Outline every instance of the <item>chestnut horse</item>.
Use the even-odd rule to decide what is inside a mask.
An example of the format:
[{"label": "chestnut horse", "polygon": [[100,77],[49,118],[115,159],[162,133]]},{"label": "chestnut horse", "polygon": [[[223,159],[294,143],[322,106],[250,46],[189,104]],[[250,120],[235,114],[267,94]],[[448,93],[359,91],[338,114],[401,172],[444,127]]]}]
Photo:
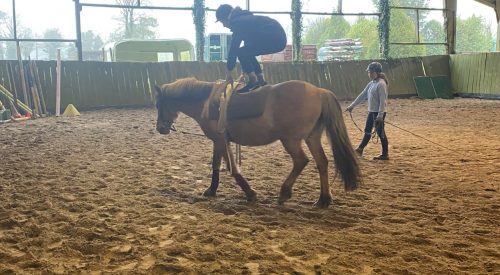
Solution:
[{"label": "chestnut horse", "polygon": [[[159,87],[155,85],[156,105],[158,112],[156,129],[161,134],[169,134],[175,120],[180,112],[194,119],[199,125],[206,136],[213,141],[212,177],[210,187],[204,192],[203,196],[215,196],[219,183],[219,171],[222,157],[228,162],[227,145],[228,140],[246,146],[261,146],[279,140],[293,160],[293,169],[282,185],[278,201],[281,205],[292,196],[292,188],[295,181],[309,161],[302,147],[302,142],[305,141],[316,163],[320,176],[320,197],[314,206],[321,207],[328,207],[333,199],[329,189],[328,170],[328,160],[321,143],[322,133],[326,130],[333,153],[336,171],[340,173],[346,191],[357,189],[362,179],[357,158],[351,144],[344,121],[340,105],[333,92],[315,86],[307,82],[294,80],[272,85],[268,85],[248,93],[234,94],[231,98],[238,96],[240,102],[251,104],[253,96],[265,95],[260,105],[262,111],[258,116],[232,119],[229,115],[225,135],[217,132],[217,120],[204,115],[204,109],[213,98],[212,93],[225,89],[226,85],[221,83],[199,81],[194,78],[185,78]],[[237,167],[230,172],[245,193],[248,201],[256,201],[256,194]]]}]

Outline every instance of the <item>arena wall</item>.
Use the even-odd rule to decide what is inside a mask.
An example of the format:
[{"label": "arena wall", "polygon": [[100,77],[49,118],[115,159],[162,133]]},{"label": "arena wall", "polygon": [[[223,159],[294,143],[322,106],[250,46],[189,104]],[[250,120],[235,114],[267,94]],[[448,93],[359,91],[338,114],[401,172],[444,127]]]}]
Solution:
[{"label": "arena wall", "polygon": [[500,52],[491,52],[489,53],[482,53],[451,55],[450,58],[450,66],[452,85],[453,91],[460,96],[466,97],[485,98],[491,98],[500,99]]},{"label": "arena wall", "polygon": [[[61,107],[71,103],[83,110],[88,109],[107,107],[151,106],[153,102],[153,88],[155,84],[168,83],[180,78],[193,76],[201,80],[212,81],[225,78],[225,64],[221,62],[171,62],[149,63],[130,62],[62,61]],[[500,70],[500,53],[483,53],[471,55],[437,56],[408,58],[389,60],[380,60],[390,80],[390,97],[408,97],[417,95],[413,77],[444,75],[451,76],[453,91],[463,94],[481,95],[486,94],[500,95]],[[345,62],[311,63],[264,63],[263,68],[269,83],[276,83],[292,79],[304,80],[333,91],[342,100],[351,100],[364,88],[369,80],[365,70],[370,61],[347,61]],[[38,71],[36,81],[43,94],[48,110],[53,112],[55,108],[56,72],[56,61],[31,61],[36,63]],[[9,74],[9,69],[15,72],[18,62],[1,60],[0,65],[0,84],[11,91],[16,90],[20,96],[22,91],[19,73]],[[29,64],[25,61],[25,68]]]}]

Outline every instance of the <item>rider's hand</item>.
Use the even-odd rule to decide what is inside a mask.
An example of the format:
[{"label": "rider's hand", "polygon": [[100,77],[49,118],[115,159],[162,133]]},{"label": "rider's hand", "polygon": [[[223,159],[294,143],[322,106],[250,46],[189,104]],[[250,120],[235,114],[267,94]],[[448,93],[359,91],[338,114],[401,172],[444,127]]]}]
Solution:
[{"label": "rider's hand", "polygon": [[349,112],[353,112],[351,111],[355,108],[354,107],[350,106],[348,106],[345,111]]}]

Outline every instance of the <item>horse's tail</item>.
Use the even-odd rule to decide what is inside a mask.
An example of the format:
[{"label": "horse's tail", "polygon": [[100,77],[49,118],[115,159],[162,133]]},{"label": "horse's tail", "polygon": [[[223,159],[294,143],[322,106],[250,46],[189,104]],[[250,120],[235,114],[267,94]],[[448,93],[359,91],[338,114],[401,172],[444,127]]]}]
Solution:
[{"label": "horse's tail", "polygon": [[355,190],[361,183],[361,174],[358,161],[349,138],[343,117],[341,107],[336,97],[333,92],[328,91],[322,95],[322,111],[321,118],[325,127],[332,148],[336,169],[340,174],[343,180],[345,189],[347,191]]}]

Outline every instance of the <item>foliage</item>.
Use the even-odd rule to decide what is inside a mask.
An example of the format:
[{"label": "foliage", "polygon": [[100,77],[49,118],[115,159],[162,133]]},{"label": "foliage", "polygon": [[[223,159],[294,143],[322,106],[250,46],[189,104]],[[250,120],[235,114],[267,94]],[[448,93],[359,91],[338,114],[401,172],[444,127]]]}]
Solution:
[{"label": "foliage", "polygon": [[303,40],[303,44],[316,44],[318,48],[324,46],[324,42],[329,39],[334,39],[345,38],[351,26],[342,16],[333,16],[329,18],[319,18],[313,21],[307,26]]},{"label": "foliage", "polygon": [[[0,37],[9,38],[14,38],[14,30],[13,21],[9,15],[5,13],[0,11]],[[4,53],[7,59],[17,59],[17,51],[15,42],[5,42],[5,51],[2,44],[0,42],[0,57],[3,57]],[[23,26],[22,21],[19,15],[17,15],[17,38],[34,38],[36,34],[33,34],[32,30]],[[21,54],[23,58],[27,59],[35,47],[35,42],[21,42],[20,44]]]},{"label": "foliage", "polygon": [[360,17],[350,29],[347,35],[347,37],[355,39],[355,38],[359,38],[361,40],[363,47],[363,53],[361,57],[363,59],[376,59],[380,58],[380,54],[379,47],[380,49],[379,41],[377,38],[377,30],[378,22],[373,19],[368,19],[364,17]]},{"label": "foliage", "polygon": [[[21,55],[24,59],[31,58],[31,54],[32,52],[35,48],[35,42],[31,42],[25,41],[21,43],[20,44]],[[18,35],[19,38],[33,38],[36,36],[35,35],[31,29],[22,27]]]},{"label": "foliage", "polygon": [[294,61],[299,61],[301,58],[302,33],[303,29],[302,18],[302,5],[301,0],[292,0],[291,8],[292,26],[292,33],[293,53]]},{"label": "foliage", "polygon": [[90,31],[83,32],[81,38],[82,36],[82,50],[87,51],[95,51],[99,50],[103,47],[104,43],[101,37],[93,32],[94,31],[88,30]]},{"label": "foliage", "polygon": [[204,54],[205,34],[205,28],[206,18],[205,5],[204,0],[194,0],[193,9],[193,19],[195,27],[196,33],[196,55],[198,61],[203,61]]},{"label": "foliage", "polygon": [[[441,23],[436,20],[431,20],[426,23],[423,28],[421,32],[421,36],[422,42],[433,43],[442,43],[446,42],[446,35],[444,27]],[[439,55],[446,54],[446,46],[442,45],[427,45],[426,50],[427,48],[427,55]]]},{"label": "foliage", "polygon": [[[429,0],[389,0],[393,3],[390,4],[394,6],[407,7],[426,8],[430,6],[428,4]],[[419,23],[421,26],[424,25],[427,20],[426,19],[429,13],[429,11],[424,10],[420,10],[419,13]],[[414,10],[403,10],[413,21],[416,25],[416,11]]]},{"label": "foliage", "polygon": [[[140,13],[135,14],[135,9],[131,8],[122,8],[120,12],[121,16],[114,19],[119,22],[119,27],[115,31],[110,37],[110,41],[119,41],[125,39],[152,39],[156,38],[156,34],[154,30],[158,25],[157,19]],[[115,0],[116,4],[120,5],[133,6],[137,6],[140,0]],[[144,0],[141,2],[145,4]]]},{"label": "foliage", "polygon": [[[390,38],[390,42],[416,42],[417,40],[416,26],[412,19],[402,10],[392,10],[391,13],[390,24],[391,28],[389,34]],[[425,55],[425,46],[412,45],[396,46],[392,45],[389,54],[389,58],[397,58],[415,56],[421,56]]]},{"label": "foliage", "polygon": [[0,11],[0,37],[4,38],[7,37],[5,33],[6,31],[5,29],[7,25],[8,26],[10,21],[11,21],[9,16],[5,13],[6,12]]},{"label": "foliage", "polygon": [[463,52],[487,52],[491,50],[492,42],[493,38],[491,32],[491,27],[485,23],[485,19],[481,16],[472,15],[472,16],[466,19],[457,18],[457,26],[456,49],[456,53]]},{"label": "foliage", "polygon": [[[50,43],[46,43],[42,48],[45,52],[50,60],[55,60],[56,58],[57,53],[57,49],[63,47],[65,43],[61,42],[52,42]],[[62,39],[63,37],[59,29],[55,28],[50,28],[52,29],[47,29],[43,34],[43,38],[46,39]]]}]

